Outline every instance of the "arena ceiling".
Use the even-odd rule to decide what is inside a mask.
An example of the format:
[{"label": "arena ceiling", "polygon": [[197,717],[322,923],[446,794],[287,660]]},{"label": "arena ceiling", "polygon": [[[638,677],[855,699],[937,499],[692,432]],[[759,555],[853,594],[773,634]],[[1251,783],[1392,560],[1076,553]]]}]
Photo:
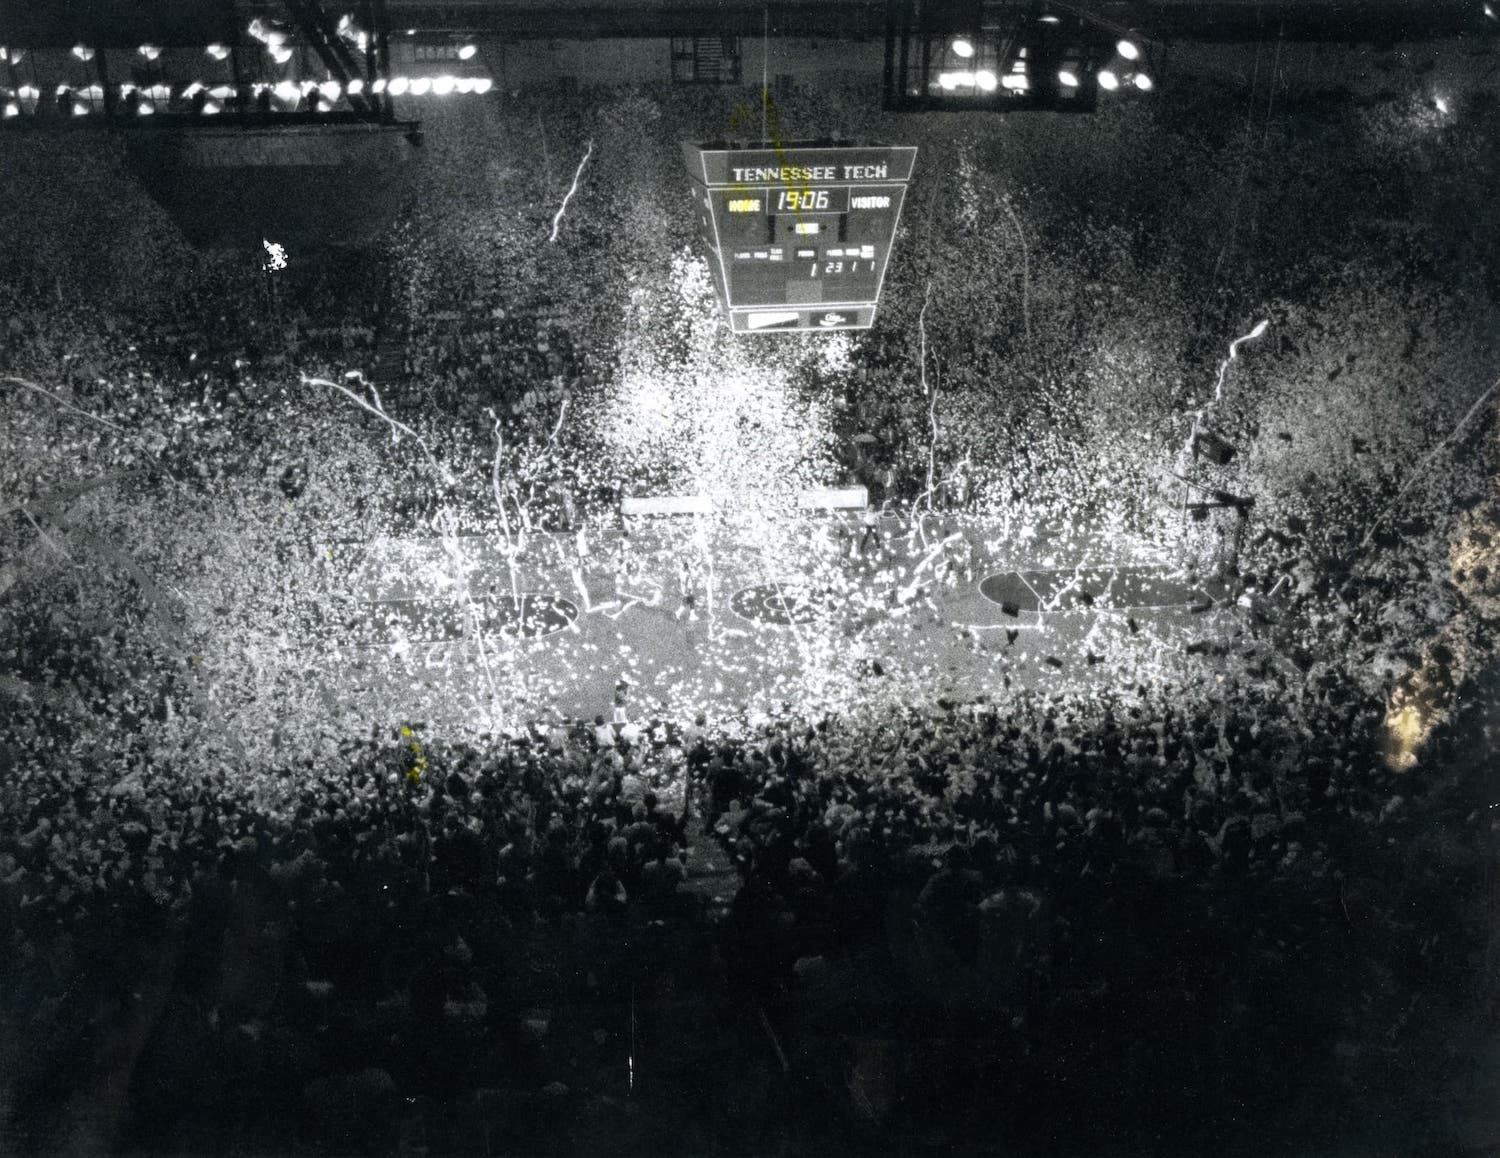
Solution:
[{"label": "arena ceiling", "polygon": [[[350,0],[322,5],[331,14],[385,7],[392,27],[436,32],[461,31],[520,39],[569,39],[728,35],[759,35],[862,39],[883,37],[892,7],[934,5],[934,0],[717,0]],[[988,0],[983,6],[988,13],[1020,15],[1046,6],[1163,41],[1244,42],[1275,39],[1385,43],[1410,42],[1473,33],[1500,32],[1495,5],[1484,0],[1070,0]],[[84,41],[102,47],[132,46],[145,40],[170,46],[232,40],[254,16],[286,17],[288,4],[241,0],[9,0],[0,0],[0,42],[36,47]],[[951,0],[936,0],[951,9]]]}]

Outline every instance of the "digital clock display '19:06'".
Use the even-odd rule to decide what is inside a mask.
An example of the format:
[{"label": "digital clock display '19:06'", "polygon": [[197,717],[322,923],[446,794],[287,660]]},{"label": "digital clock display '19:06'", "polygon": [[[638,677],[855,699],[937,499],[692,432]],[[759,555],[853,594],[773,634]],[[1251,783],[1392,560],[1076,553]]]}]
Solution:
[{"label": "digital clock display '19:06'", "polygon": [[810,188],[806,189],[781,189],[776,191],[772,203],[774,213],[844,212],[848,211],[848,188]]}]

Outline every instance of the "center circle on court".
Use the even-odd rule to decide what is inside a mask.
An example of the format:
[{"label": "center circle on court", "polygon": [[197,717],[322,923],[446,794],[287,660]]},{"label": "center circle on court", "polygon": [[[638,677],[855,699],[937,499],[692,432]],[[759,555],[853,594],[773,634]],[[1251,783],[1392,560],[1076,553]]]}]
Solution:
[{"label": "center circle on court", "polygon": [[984,577],[979,584],[980,594],[990,602],[1008,608],[1035,612],[1040,608],[1036,591],[1025,582],[1018,572],[1009,571],[990,574]]},{"label": "center circle on court", "polygon": [[523,638],[542,638],[566,629],[578,618],[579,610],[576,604],[561,596],[537,593],[522,593],[518,601],[509,594],[497,595],[486,609],[486,627],[508,636]]},{"label": "center circle on court", "polygon": [[810,623],[825,615],[831,606],[831,600],[825,595],[807,588],[783,584],[766,583],[742,588],[732,594],[729,601],[732,610],[741,618],[751,621],[785,625]]}]

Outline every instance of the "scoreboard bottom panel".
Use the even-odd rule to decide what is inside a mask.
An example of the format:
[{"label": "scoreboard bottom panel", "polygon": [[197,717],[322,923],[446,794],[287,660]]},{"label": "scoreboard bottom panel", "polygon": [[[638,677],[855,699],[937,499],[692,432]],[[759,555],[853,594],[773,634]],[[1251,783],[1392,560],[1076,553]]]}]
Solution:
[{"label": "scoreboard bottom panel", "polygon": [[810,308],[785,307],[729,308],[730,327],[734,333],[763,333],[797,331],[827,331],[871,328],[877,304],[873,303]]}]

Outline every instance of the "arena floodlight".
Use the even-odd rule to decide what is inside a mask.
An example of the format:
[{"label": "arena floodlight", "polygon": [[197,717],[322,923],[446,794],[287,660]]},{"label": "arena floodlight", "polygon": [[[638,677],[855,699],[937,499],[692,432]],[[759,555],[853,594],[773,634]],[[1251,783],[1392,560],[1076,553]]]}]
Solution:
[{"label": "arena floodlight", "polygon": [[1017,73],[1010,73],[999,80],[1003,87],[1011,91],[1020,92],[1029,89],[1029,80],[1026,75]]},{"label": "arena floodlight", "polygon": [[976,71],[974,75],[974,84],[982,91],[988,93],[994,92],[998,86],[998,79],[992,71],[985,69]]},{"label": "arena floodlight", "polygon": [[1080,83],[1078,76],[1072,71],[1068,69],[1059,70],[1058,77],[1058,81],[1063,87],[1070,88],[1077,88]]},{"label": "arena floodlight", "polygon": [[436,95],[448,95],[454,91],[456,83],[456,78],[450,75],[440,75],[432,80],[432,92]]},{"label": "arena floodlight", "polygon": [[1055,25],[1061,23],[1061,18],[1055,14],[1049,13],[1039,17],[1039,22],[1044,24]]},{"label": "arena floodlight", "polygon": [[387,91],[387,81],[385,77],[375,78],[372,84],[372,93],[378,95]]},{"label": "arena floodlight", "polygon": [[85,62],[93,61],[95,54],[94,49],[81,43],[74,45],[71,51],[74,56],[79,60]]},{"label": "arena floodlight", "polygon": [[464,94],[473,92],[473,78],[465,77],[456,77],[454,83],[454,89],[457,93]]},{"label": "arena floodlight", "polygon": [[347,92],[351,95],[359,95],[363,92],[364,86],[364,79],[357,77],[353,77],[349,82],[347,86]]},{"label": "arena floodlight", "polygon": [[222,61],[228,58],[229,50],[224,44],[212,43],[207,46],[205,50],[206,54],[217,61]]},{"label": "arena floodlight", "polygon": [[330,79],[318,85],[318,90],[322,97],[331,105],[337,102],[341,93],[341,87],[338,81]]},{"label": "arena floodlight", "polygon": [[292,53],[291,49],[281,46],[270,46],[268,50],[274,62],[280,65],[284,65],[291,59]]},{"label": "arena floodlight", "polygon": [[1120,83],[1118,75],[1112,70],[1107,68],[1100,70],[1097,77],[1099,86],[1107,91],[1116,91],[1119,87]]},{"label": "arena floodlight", "polygon": [[1133,78],[1133,84],[1139,91],[1148,92],[1153,89],[1154,84],[1150,76],[1143,72],[1135,74]]},{"label": "arena floodlight", "polygon": [[400,96],[405,94],[410,86],[409,80],[404,76],[398,76],[390,79],[386,89],[392,96]]},{"label": "arena floodlight", "polygon": [[473,82],[473,93],[481,95],[486,94],[491,91],[493,83],[491,79],[487,77],[475,78]]},{"label": "arena floodlight", "polygon": [[148,61],[154,62],[160,57],[162,49],[158,46],[150,44],[143,44],[138,47],[139,54]]},{"label": "arena floodlight", "polygon": [[1129,39],[1121,39],[1116,46],[1117,53],[1125,60],[1133,62],[1139,59],[1140,55],[1140,51],[1137,45]]},{"label": "arena floodlight", "polygon": [[975,54],[975,48],[971,41],[963,37],[957,37],[951,43],[950,47],[953,54],[962,59],[972,58]]},{"label": "arena floodlight", "polygon": [[473,43],[465,44],[458,49],[458,59],[462,61],[466,61],[473,58],[477,51],[477,47]]},{"label": "arena floodlight", "polygon": [[17,117],[20,113],[19,106],[13,102],[5,104],[4,111],[4,116],[7,118]]},{"label": "arena floodlight", "polygon": [[418,77],[411,80],[409,87],[410,94],[418,96],[426,95],[432,89],[432,82],[431,78],[425,77]]}]

